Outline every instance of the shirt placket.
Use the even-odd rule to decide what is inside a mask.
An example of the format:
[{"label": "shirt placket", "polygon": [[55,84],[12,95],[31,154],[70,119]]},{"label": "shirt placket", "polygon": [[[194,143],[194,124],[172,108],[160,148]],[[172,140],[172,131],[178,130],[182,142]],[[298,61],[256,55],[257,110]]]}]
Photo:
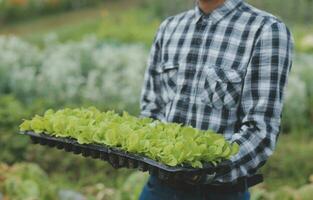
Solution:
[{"label": "shirt placket", "polygon": [[188,65],[195,68],[195,72],[192,76],[194,77],[188,77],[188,81],[193,81],[185,85],[185,91],[188,91],[187,92],[182,99],[183,102],[181,103],[187,110],[187,114],[182,114],[187,118],[183,119],[180,119],[180,121],[190,125],[191,121],[195,116],[194,117],[195,112],[193,111],[194,107],[191,103],[191,102],[195,103],[196,101],[198,80],[198,75],[200,72],[201,62],[204,46],[204,42],[207,35],[208,22],[208,18],[206,16],[202,15],[199,20],[195,23],[195,26],[193,35],[194,35],[191,42],[191,49],[187,57],[188,57],[193,59],[187,60]]},{"label": "shirt placket", "polygon": [[203,59],[202,59],[205,48],[205,38],[209,35],[207,35],[211,22],[209,19],[209,16],[203,15],[202,15],[196,25],[196,31],[198,26],[199,27],[200,27],[201,32],[199,32],[199,35],[204,35],[201,37],[201,42],[199,42],[199,53],[196,66],[197,68],[195,76],[196,77],[195,81],[196,81],[195,87],[193,87],[193,100],[195,103],[199,88],[199,84],[201,76],[201,72],[203,71]]}]

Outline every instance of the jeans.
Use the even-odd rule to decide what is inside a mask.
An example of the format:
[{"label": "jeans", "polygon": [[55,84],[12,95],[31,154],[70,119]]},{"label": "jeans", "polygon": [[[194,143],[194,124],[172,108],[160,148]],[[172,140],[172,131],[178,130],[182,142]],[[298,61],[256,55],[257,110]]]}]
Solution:
[{"label": "jeans", "polygon": [[172,188],[163,185],[158,181],[156,177],[152,176],[151,175],[148,181],[144,187],[141,194],[139,198],[139,200],[249,200],[250,198],[250,194],[248,190],[244,192],[225,193],[215,192],[207,192],[202,190],[202,191],[196,188],[193,190],[186,191],[180,190],[176,190]]}]

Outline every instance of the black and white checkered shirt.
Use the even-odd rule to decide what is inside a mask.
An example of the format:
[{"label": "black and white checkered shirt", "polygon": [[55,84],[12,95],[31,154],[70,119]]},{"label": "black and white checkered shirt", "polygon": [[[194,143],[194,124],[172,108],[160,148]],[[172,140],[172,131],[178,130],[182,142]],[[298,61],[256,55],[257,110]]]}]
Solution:
[{"label": "black and white checkered shirt", "polygon": [[275,17],[240,0],[227,0],[224,4],[208,15],[203,14],[197,5],[193,9],[166,19],[160,26],[152,46],[141,97],[141,117],[149,117],[166,122],[176,122],[204,130],[211,129],[225,136],[228,141],[240,144],[240,152],[231,158],[232,163],[232,172],[225,174],[217,174],[213,181],[218,182],[231,182],[242,176],[251,176],[265,163],[269,156],[273,153],[280,129],[284,90],[292,63],[293,41],[291,34],[285,25]]}]

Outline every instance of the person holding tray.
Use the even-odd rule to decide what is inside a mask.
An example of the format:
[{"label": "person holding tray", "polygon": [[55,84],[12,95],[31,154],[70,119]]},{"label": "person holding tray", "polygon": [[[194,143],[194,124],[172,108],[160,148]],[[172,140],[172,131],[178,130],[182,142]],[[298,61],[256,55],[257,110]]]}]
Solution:
[{"label": "person holding tray", "polygon": [[237,142],[240,146],[239,153],[230,159],[229,171],[222,173],[208,174],[201,184],[195,185],[189,180],[178,182],[163,182],[154,176],[150,177],[141,194],[140,200],[178,200],[183,199],[202,200],[206,199],[217,200],[239,200],[250,199],[249,187],[262,181],[262,177],[256,174],[259,168],[263,166],[274,151],[280,131],[280,127],[284,93],[292,63],[293,43],[292,35],[284,23],[272,15],[253,7],[242,0],[197,0],[195,8],[174,16],[168,17],[160,26],[154,39],[150,54],[141,96],[141,117],[148,117],[166,122],[174,122],[204,130],[211,129],[221,134],[231,143]]}]

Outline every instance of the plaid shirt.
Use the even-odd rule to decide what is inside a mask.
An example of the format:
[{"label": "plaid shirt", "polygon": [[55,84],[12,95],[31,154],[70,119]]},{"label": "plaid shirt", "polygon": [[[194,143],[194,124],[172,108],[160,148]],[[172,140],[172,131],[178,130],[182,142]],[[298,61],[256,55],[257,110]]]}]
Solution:
[{"label": "plaid shirt", "polygon": [[141,96],[141,117],[149,117],[166,122],[174,122],[204,130],[211,129],[223,135],[229,142],[237,142],[240,146],[239,153],[231,158],[232,164],[232,170],[226,174],[217,174],[212,182],[231,182],[240,177],[254,175],[260,167],[264,165],[269,156],[273,153],[280,129],[284,90],[292,63],[293,41],[291,34],[285,25],[275,17],[240,0],[227,0],[224,4],[208,15],[203,14],[197,5],[192,9],[183,13],[167,18],[160,26],[154,40],[151,50]]}]

